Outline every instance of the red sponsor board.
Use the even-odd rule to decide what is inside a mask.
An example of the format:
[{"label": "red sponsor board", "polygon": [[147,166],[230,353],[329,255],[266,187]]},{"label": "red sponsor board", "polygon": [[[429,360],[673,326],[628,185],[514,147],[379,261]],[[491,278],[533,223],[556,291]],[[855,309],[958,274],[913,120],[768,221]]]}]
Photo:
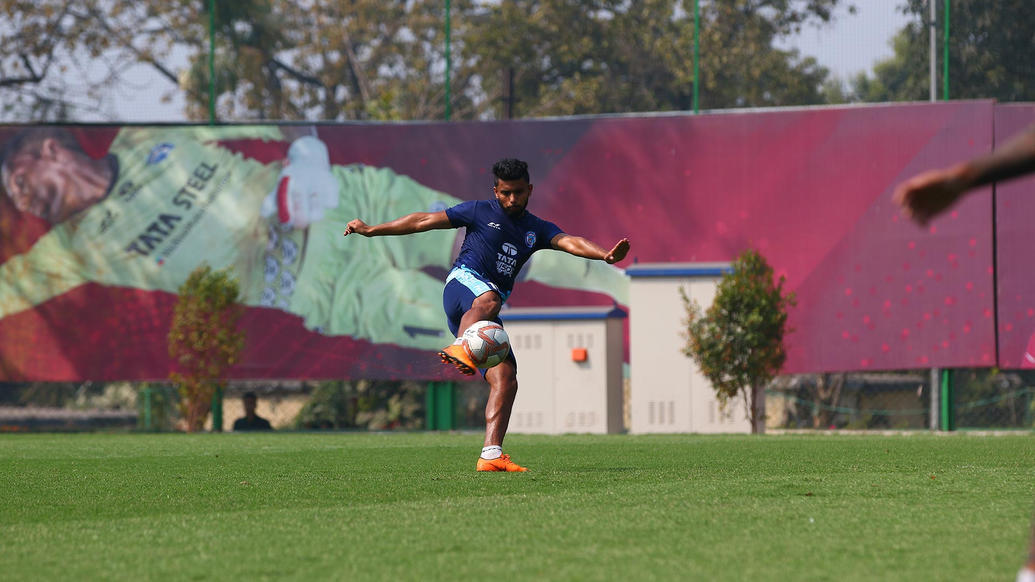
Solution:
[{"label": "red sponsor board", "polygon": [[[1028,176],[995,185],[995,222],[997,262],[999,368],[1035,368],[1035,267],[1032,258],[1032,241],[1035,236],[1035,177]],[[995,134],[996,143],[1000,145],[1035,122],[1035,105],[1018,105],[998,105],[996,109]]]},{"label": "red sponsor board", "polygon": [[[607,245],[627,235],[633,246],[627,262],[728,262],[749,245],[761,251],[799,299],[790,321],[788,372],[996,365],[992,190],[974,195],[924,230],[902,219],[890,199],[893,185],[915,173],[989,151],[1004,113],[990,101],[729,113],[472,123],[334,125],[286,128],[232,126],[200,131],[161,127],[75,127],[72,134],[89,160],[116,159],[117,179],[106,200],[62,221],[17,211],[8,195],[0,208],[0,375],[5,380],[164,379],[169,369],[165,340],[178,280],[203,260],[240,269],[248,296],[246,354],[233,373],[238,378],[455,378],[434,356],[431,346],[449,343],[437,296],[450,261],[428,247],[449,247],[417,234],[380,249],[360,240],[333,238],[348,218],[376,218],[492,196],[491,164],[502,156],[528,160],[535,189],[528,209],[567,231]],[[317,136],[326,146],[342,199],[308,225],[284,230],[263,225],[284,215],[264,216],[258,209],[275,188],[299,129]],[[574,284],[518,283],[509,303],[515,306],[610,305],[613,296],[581,290]],[[0,145],[8,144],[27,128],[0,127]],[[1018,332],[1017,358],[1031,330]],[[1000,319],[1006,323],[1006,302],[1001,288]],[[123,267],[122,259],[141,261],[141,268]],[[1014,279],[1027,281],[1017,263]],[[999,238],[1000,264],[1007,244]]]}]

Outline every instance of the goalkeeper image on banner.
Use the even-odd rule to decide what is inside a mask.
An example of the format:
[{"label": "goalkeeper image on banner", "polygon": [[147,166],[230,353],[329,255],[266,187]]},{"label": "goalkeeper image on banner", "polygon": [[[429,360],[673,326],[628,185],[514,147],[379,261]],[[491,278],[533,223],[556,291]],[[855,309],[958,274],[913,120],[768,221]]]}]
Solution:
[{"label": "goalkeeper image on banner", "polygon": [[[387,169],[361,165],[330,165],[327,146],[313,134],[293,139],[284,162],[264,164],[218,144],[218,140],[246,138],[288,142],[285,132],[301,127],[231,126],[226,127],[122,128],[103,158],[89,157],[71,132],[55,126],[23,130],[5,145],[0,173],[4,191],[18,210],[46,220],[52,227],[26,251],[0,264],[0,318],[27,310],[86,283],[175,293],[193,269],[204,262],[216,269],[230,268],[239,280],[244,304],[278,309],[300,316],[308,330],[415,349],[436,349],[448,335],[435,296],[443,283],[422,270],[428,267],[450,268],[456,233],[438,232],[421,241],[385,239],[358,252],[339,236],[343,223],[361,213],[384,221],[403,212],[434,211],[455,205],[461,201]],[[596,290],[626,304],[629,281],[618,268],[572,270],[562,257],[548,257],[522,275],[548,285]]]},{"label": "goalkeeper image on banner", "polygon": [[[391,221],[370,225],[358,218],[350,221],[344,232],[345,237],[353,233],[367,237],[398,238],[390,235],[406,235],[424,232],[419,239],[424,247],[442,243],[434,238],[435,233],[463,227],[466,231],[461,250],[446,281],[442,298],[450,329],[457,341],[438,352],[444,362],[453,365],[464,374],[473,376],[476,366],[460,344],[463,332],[477,321],[488,320],[502,324],[499,314],[513,287],[517,274],[534,253],[548,249],[559,250],[581,262],[611,265],[624,259],[630,248],[629,240],[623,237],[609,251],[586,238],[567,234],[556,225],[533,215],[526,210],[533,188],[526,163],[516,159],[502,159],[493,166],[493,199],[464,202],[443,210],[409,213]],[[486,429],[484,445],[476,466],[477,471],[526,471],[501,450],[518,388],[516,359],[512,350],[505,361],[483,372],[490,389],[485,413]],[[369,249],[375,241],[356,246]],[[576,272],[585,268],[579,264]]]}]

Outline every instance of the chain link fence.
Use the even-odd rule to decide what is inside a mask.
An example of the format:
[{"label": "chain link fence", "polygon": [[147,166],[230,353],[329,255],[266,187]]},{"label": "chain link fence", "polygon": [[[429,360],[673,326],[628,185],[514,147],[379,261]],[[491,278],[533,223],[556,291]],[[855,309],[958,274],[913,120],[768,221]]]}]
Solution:
[{"label": "chain link fence", "polygon": [[[485,427],[484,412],[488,395],[487,386],[477,382],[360,381],[277,382],[261,381],[232,382],[224,392],[220,407],[223,431],[232,431],[234,422],[245,414],[243,400],[245,393],[256,396],[256,414],[269,421],[275,430],[301,431],[480,430]],[[182,431],[184,426],[179,408],[181,397],[175,386],[163,382],[128,383],[88,383],[0,383],[0,432],[25,432],[128,431],[161,432]],[[211,430],[215,414],[210,414],[205,430]]]},{"label": "chain link fence", "polygon": [[1035,429],[1035,375],[1027,371],[1003,371],[992,369],[954,369],[937,372],[933,383],[931,371],[854,374],[823,374],[786,376],[777,379],[767,392],[768,427],[790,429],[908,430]]},{"label": "chain link fence", "polygon": [[[930,371],[807,374],[779,377],[766,392],[769,429],[816,430],[1035,430],[1035,372],[986,369],[941,370],[933,391]],[[279,382],[256,381],[231,383],[223,397],[223,430],[230,431],[235,420],[243,415],[242,396],[250,392],[258,396],[257,414],[268,419],[276,430],[300,431],[435,430],[483,430],[488,387],[478,382],[361,381]],[[168,383],[68,383],[0,384],[0,432],[65,431],[131,431],[162,432],[182,430],[178,391]],[[211,416],[206,428],[211,430]]]}]

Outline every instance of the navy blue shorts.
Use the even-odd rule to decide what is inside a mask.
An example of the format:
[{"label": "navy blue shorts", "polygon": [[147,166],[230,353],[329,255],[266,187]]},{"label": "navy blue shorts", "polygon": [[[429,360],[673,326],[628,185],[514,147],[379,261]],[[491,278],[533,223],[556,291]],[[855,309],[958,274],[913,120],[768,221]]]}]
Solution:
[{"label": "navy blue shorts", "polygon": [[[471,307],[475,298],[489,291],[493,291],[505,297],[494,284],[486,281],[475,273],[467,269],[459,268],[454,268],[448,276],[443,292],[443,308],[446,314],[448,327],[456,338],[459,334],[459,327],[463,316]],[[516,366],[516,359],[512,349],[508,359],[513,360]],[[502,320],[498,317],[493,320],[503,326]],[[481,370],[484,377],[485,370]]]}]

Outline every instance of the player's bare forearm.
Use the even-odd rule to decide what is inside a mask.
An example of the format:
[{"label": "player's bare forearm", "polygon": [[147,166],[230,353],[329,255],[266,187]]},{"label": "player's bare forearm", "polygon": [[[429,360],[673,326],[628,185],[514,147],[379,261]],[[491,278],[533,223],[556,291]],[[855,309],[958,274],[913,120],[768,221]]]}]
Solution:
[{"label": "player's bare forearm", "polygon": [[1035,123],[1021,134],[1010,140],[1006,144],[987,155],[977,158],[961,167],[960,174],[967,189],[994,182],[1012,178],[1035,171]]},{"label": "player's bare forearm", "polygon": [[608,250],[589,240],[582,237],[561,234],[553,239],[552,244],[555,248],[576,256],[597,260],[601,260],[611,264],[621,261],[627,255],[629,248],[629,242],[627,238],[621,239],[612,249]]},{"label": "player's bare forearm", "polygon": [[353,233],[368,237],[381,236],[404,235],[422,232],[437,229],[451,228],[452,226],[445,212],[419,212],[406,215],[391,221],[376,225],[368,225],[359,219],[354,219],[348,223],[343,234],[347,236]]}]

